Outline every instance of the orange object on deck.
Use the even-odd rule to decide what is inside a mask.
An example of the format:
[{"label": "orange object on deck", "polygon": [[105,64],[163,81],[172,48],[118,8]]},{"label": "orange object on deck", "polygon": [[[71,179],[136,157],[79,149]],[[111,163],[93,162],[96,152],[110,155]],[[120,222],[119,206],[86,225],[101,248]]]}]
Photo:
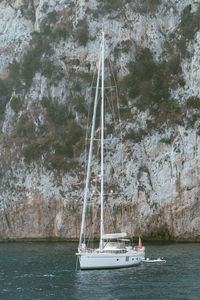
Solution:
[{"label": "orange object on deck", "polygon": [[138,250],[139,252],[142,248],[142,245],[141,238],[139,237]]}]

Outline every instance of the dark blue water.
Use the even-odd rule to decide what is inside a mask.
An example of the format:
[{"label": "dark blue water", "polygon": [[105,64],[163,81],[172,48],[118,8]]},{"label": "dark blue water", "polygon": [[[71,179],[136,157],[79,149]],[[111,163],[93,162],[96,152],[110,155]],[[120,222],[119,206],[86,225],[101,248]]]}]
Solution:
[{"label": "dark blue water", "polygon": [[108,270],[82,271],[75,271],[76,261],[75,255],[77,244],[73,243],[7,243],[5,244],[0,244],[0,300],[9,299],[13,300],[18,299],[57,299],[101,299],[105,300],[110,299],[143,299],[147,300],[152,299],[200,299],[200,244],[157,244],[147,245],[146,252],[150,258],[155,258],[163,256],[167,258],[167,263],[159,265],[157,264],[152,265],[146,264],[136,267],[126,269]]}]

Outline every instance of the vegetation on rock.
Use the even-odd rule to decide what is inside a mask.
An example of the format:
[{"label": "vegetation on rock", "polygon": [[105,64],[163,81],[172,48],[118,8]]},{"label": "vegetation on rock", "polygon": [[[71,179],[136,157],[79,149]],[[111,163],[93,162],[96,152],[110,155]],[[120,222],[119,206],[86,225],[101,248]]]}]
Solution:
[{"label": "vegetation on rock", "polygon": [[189,54],[188,49],[187,51],[188,42],[194,39],[195,35],[200,29],[200,5],[198,5],[198,8],[196,12],[191,12],[191,5],[189,5],[185,7],[181,15],[181,21],[179,27],[179,32],[181,36],[180,38],[176,39],[176,43],[178,48],[180,52],[183,57],[188,56]]},{"label": "vegetation on rock", "polygon": [[178,115],[181,113],[181,109],[177,101],[171,98],[170,93],[170,89],[175,80],[177,83],[181,76],[180,58],[178,55],[170,57],[168,61],[156,62],[153,58],[153,56],[149,49],[145,48],[146,49],[139,49],[134,62],[130,62],[128,67],[129,69],[129,74],[122,80],[120,87],[122,98],[129,98],[138,109],[142,111],[149,110],[150,115],[154,116],[157,125],[165,123],[169,121],[172,124],[179,121]]},{"label": "vegetation on rock", "polygon": [[[151,51],[147,48],[136,47],[131,40],[125,40],[118,44],[113,51],[116,60],[120,58],[120,53],[129,53],[136,49],[135,60],[128,64],[129,75],[119,79],[119,86],[121,103],[120,112],[122,119],[131,121],[132,115],[129,107],[135,107],[142,112],[147,111],[149,116],[146,121],[146,128],[131,129],[124,135],[124,139],[130,139],[137,143],[154,130],[159,130],[163,127],[172,126],[183,123],[185,119],[188,127],[194,126],[198,120],[200,104],[198,98],[192,97],[187,100],[185,104],[181,104],[171,97],[171,91],[184,86],[185,82],[182,75],[181,60],[186,55],[188,42],[194,39],[195,35],[200,28],[200,5],[196,12],[191,12],[191,4],[182,11],[180,24],[177,31],[180,37],[174,45],[166,45],[165,57],[160,61],[155,60]],[[23,152],[27,163],[44,155],[48,165],[51,159],[56,166],[56,158],[60,160],[75,157],[81,148],[79,144],[83,135],[83,129],[75,119],[76,112],[85,118],[87,114],[87,107],[83,87],[91,80],[90,65],[88,63],[88,72],[77,72],[76,76],[73,71],[68,74],[73,83],[70,87],[70,93],[67,104],[61,104],[59,99],[53,99],[49,97],[43,97],[41,104],[44,110],[45,120],[43,124],[38,123],[32,118],[27,118],[24,114],[18,119],[15,132],[16,136],[22,139],[24,146]],[[52,11],[41,22],[39,32],[33,32],[29,47],[20,61],[14,60],[9,66],[9,75],[7,80],[0,80],[0,99],[1,103],[0,114],[3,115],[7,102],[10,100],[10,107],[18,114],[22,108],[22,96],[15,96],[10,99],[14,90],[16,95],[20,95],[23,91],[25,95],[31,86],[35,73],[39,72],[48,79],[50,85],[55,85],[66,76],[65,72],[55,64],[52,56],[55,43],[71,38],[81,46],[86,46],[89,39],[89,26],[86,18],[81,19],[76,25],[69,17],[69,13]],[[132,4],[130,0],[110,1],[98,0],[99,13],[110,13],[121,9],[127,4]],[[140,13],[151,12],[161,4],[160,0],[142,1],[134,3],[136,11]],[[63,57],[63,62],[70,67],[74,66],[78,69],[81,63],[79,59],[68,61]],[[49,4],[45,4],[42,11],[47,11]],[[176,34],[170,36],[170,41],[175,38]],[[187,118],[184,117],[187,110],[189,111]],[[29,9],[24,3],[23,9]],[[111,129],[111,125],[108,125],[108,133]],[[70,10],[75,9],[70,3]],[[97,122],[99,117],[98,109]]]},{"label": "vegetation on rock", "polygon": [[76,33],[75,31],[75,36],[81,46],[86,46],[87,43],[89,38],[89,28],[88,23],[86,19],[87,18],[80,20],[77,26]]},{"label": "vegetation on rock", "polygon": [[[45,161],[47,167],[52,167],[52,161],[54,161],[54,167],[65,169],[68,163],[64,164],[68,160],[77,157],[83,147],[81,141],[84,132],[83,130],[74,119],[72,115],[70,114],[66,105],[60,104],[56,101],[44,97],[41,103],[46,112],[45,124],[39,124],[37,131],[33,120],[30,116],[24,115],[21,116],[16,126],[15,137],[20,137],[23,144],[24,144],[23,153],[26,162],[29,163],[34,160],[40,158],[43,154]],[[63,164],[56,165],[56,160],[60,161],[63,160]]]},{"label": "vegetation on rock", "polygon": [[161,4],[161,0],[138,0],[140,1],[136,1],[136,10],[138,13],[145,14],[153,11]]},{"label": "vegetation on rock", "polygon": [[2,117],[5,111],[6,105],[9,100],[11,96],[12,91],[11,86],[8,80],[4,80],[0,79],[0,119],[2,119]]},{"label": "vegetation on rock", "polygon": [[132,1],[130,0],[109,0],[111,1],[103,0],[96,0],[99,2],[98,11],[101,13],[116,11],[117,10],[123,8],[126,3],[130,3]]},{"label": "vegetation on rock", "polygon": [[22,102],[20,97],[13,97],[10,102],[11,109],[12,108],[15,112],[16,113],[17,113],[21,110],[22,106]]}]

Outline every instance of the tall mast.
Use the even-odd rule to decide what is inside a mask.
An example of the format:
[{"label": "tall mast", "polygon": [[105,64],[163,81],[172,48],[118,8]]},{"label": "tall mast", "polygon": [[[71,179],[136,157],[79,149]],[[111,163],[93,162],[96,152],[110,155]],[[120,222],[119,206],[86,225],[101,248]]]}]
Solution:
[{"label": "tall mast", "polygon": [[101,99],[102,97],[101,106],[101,209],[100,228],[100,248],[102,251],[103,247],[103,243],[104,225],[104,217],[103,213],[104,197],[104,32],[102,32],[102,53],[101,57],[102,61],[102,80]]},{"label": "tall mast", "polygon": [[94,104],[93,115],[91,132],[90,143],[89,154],[88,158],[87,173],[85,186],[84,199],[83,207],[82,220],[81,227],[79,244],[79,248],[81,248],[81,245],[83,240],[83,236],[85,224],[85,219],[87,202],[88,194],[88,187],[89,187],[91,163],[93,148],[93,144],[95,128],[96,115],[98,95],[99,85],[100,78],[101,62],[101,55],[102,45],[101,43],[100,52],[98,66],[98,73],[96,86],[96,90]]}]

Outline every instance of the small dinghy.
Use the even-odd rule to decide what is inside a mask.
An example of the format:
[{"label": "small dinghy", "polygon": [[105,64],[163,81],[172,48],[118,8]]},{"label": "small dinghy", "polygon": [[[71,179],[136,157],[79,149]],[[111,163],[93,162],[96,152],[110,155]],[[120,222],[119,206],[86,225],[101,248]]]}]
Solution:
[{"label": "small dinghy", "polygon": [[152,259],[146,258],[146,259],[142,261],[145,263],[166,263],[166,260],[162,259],[164,258]]}]

